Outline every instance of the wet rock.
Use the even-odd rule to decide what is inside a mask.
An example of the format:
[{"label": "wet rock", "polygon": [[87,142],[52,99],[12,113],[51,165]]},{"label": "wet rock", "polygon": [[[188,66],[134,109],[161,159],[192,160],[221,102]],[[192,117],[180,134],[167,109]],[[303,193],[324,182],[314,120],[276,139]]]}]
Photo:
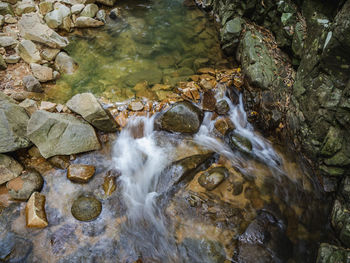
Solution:
[{"label": "wet rock", "polygon": [[198,179],[198,183],[207,190],[210,191],[215,189],[228,175],[228,170],[224,167],[215,167],[201,173],[201,174]]},{"label": "wet rock", "polygon": [[111,10],[109,16],[110,18],[115,20],[119,18],[121,18],[121,13],[119,8],[115,8]]},{"label": "wet rock", "polygon": [[61,169],[67,169],[70,164],[70,160],[69,156],[63,155],[56,155],[58,156],[54,156],[48,159],[49,163],[55,167]]},{"label": "wet rock", "polygon": [[71,210],[72,215],[78,220],[81,221],[90,221],[96,219],[100,214],[102,210],[102,206],[101,202],[94,197],[90,196],[81,196],[74,200]]},{"label": "wet rock", "polygon": [[41,175],[37,172],[33,170],[31,171],[25,171],[23,174],[16,178],[11,180],[12,181],[7,182],[6,186],[9,192],[9,195],[14,199],[18,200],[22,200],[24,201],[29,199],[33,192],[39,192],[42,188],[44,181]]},{"label": "wet rock", "polygon": [[99,9],[97,5],[95,4],[87,4],[84,8],[80,14],[81,17],[87,17],[94,18]]},{"label": "wet rock", "polygon": [[36,92],[40,93],[44,91],[40,83],[34,76],[30,75],[23,77],[23,82],[25,89],[31,92]]},{"label": "wet rock", "polygon": [[104,182],[102,186],[103,190],[104,190],[105,196],[111,196],[111,195],[116,189],[116,178],[111,171],[109,171],[104,178]]},{"label": "wet rock", "polygon": [[81,115],[86,120],[98,129],[107,132],[114,132],[117,128],[117,124],[109,112],[103,109],[101,105],[97,100],[93,94],[89,93],[81,93],[83,94],[78,94],[71,98],[66,104],[69,109]]},{"label": "wet rock", "polygon": [[55,66],[58,71],[62,73],[68,74],[72,74],[77,70],[78,66],[76,62],[66,53],[64,52],[60,52],[56,57],[55,62]]},{"label": "wet rock", "polygon": [[78,28],[83,28],[96,27],[100,27],[104,25],[105,24],[101,21],[88,17],[78,17],[75,23],[75,26]]},{"label": "wet rock", "polygon": [[4,154],[0,154],[0,185],[7,182],[19,176],[23,170],[23,168],[16,160],[9,156]]},{"label": "wet rock", "polygon": [[202,239],[199,240],[190,238],[185,238],[180,245],[180,249],[181,253],[185,258],[185,262],[201,263],[203,262],[220,263],[224,262],[226,258],[226,254],[223,246],[219,243],[214,241]]},{"label": "wet rock", "polygon": [[191,133],[195,133],[198,131],[203,119],[203,112],[197,107],[189,102],[185,101],[183,102],[179,102],[174,104],[170,109],[165,112],[163,112],[157,117],[155,121],[158,126],[161,130],[165,130],[171,132]]},{"label": "wet rock", "polygon": [[112,5],[113,7],[116,1],[114,0],[96,0],[96,2],[104,5],[112,7]]},{"label": "wet rock", "polygon": [[27,137],[26,133],[26,129],[29,118],[25,110],[21,107],[16,104],[15,101],[10,98],[1,92],[0,93],[0,153],[11,152],[23,148],[25,148],[31,145],[31,143]]},{"label": "wet rock", "polygon": [[237,258],[234,259],[238,262],[247,263],[257,262],[287,262],[289,257],[292,255],[292,243],[287,237],[285,233],[286,230],[284,224],[272,214],[266,211],[260,211],[256,219],[252,221],[243,234],[239,238],[239,242]]},{"label": "wet rock", "polygon": [[228,104],[226,100],[220,100],[216,105],[215,109],[216,113],[218,113],[220,115],[224,115],[228,113],[230,109]]},{"label": "wet rock", "polygon": [[210,111],[214,111],[216,106],[216,102],[215,93],[211,90],[207,90],[209,91],[205,91],[202,95],[202,109],[205,110]]},{"label": "wet rock", "polygon": [[343,262],[347,262],[350,256],[350,249],[346,249],[329,244],[325,243],[322,243],[319,248],[317,257],[316,262],[317,263],[332,263]]},{"label": "wet rock", "polygon": [[41,61],[41,59],[39,51],[36,46],[32,41],[28,40],[22,40],[18,45],[17,50],[18,48],[18,53],[23,60],[28,63],[37,63]]},{"label": "wet rock", "polygon": [[37,109],[38,111],[38,107],[36,101],[35,101],[31,99],[26,99],[20,103],[19,106],[20,106],[25,109],[25,110],[28,114],[30,117]]},{"label": "wet rock", "polygon": [[7,229],[0,229],[0,260],[4,262],[28,262],[30,259],[30,255],[33,249],[33,245],[31,241],[24,238],[12,232]]},{"label": "wet rock", "polygon": [[27,227],[32,228],[43,228],[49,225],[48,224],[48,223],[45,210],[45,196],[37,192],[34,192],[31,196],[27,203],[25,210],[26,216],[26,223]]},{"label": "wet rock", "polygon": [[0,3],[0,15],[3,15],[4,16],[8,14],[13,15],[14,15],[13,10],[10,4],[9,3],[1,2]]},{"label": "wet rock", "polygon": [[96,19],[103,22],[104,23],[106,23],[106,14],[105,10],[99,10],[96,15]]},{"label": "wet rock", "polygon": [[12,48],[16,47],[16,46],[18,42],[17,40],[10,36],[0,36],[0,46],[3,47],[8,48]]},{"label": "wet rock", "polygon": [[48,46],[52,48],[65,48],[68,44],[68,39],[59,35],[45,24],[41,23],[39,16],[35,13],[28,14],[24,14],[21,18],[18,23],[18,27],[21,35],[25,39],[34,41]]},{"label": "wet rock", "polygon": [[100,149],[100,144],[92,127],[85,122],[67,114],[50,113],[45,111],[39,110],[32,115],[28,123],[27,132],[30,139],[39,149],[43,157],[48,158],[57,155],[66,155],[95,150]]},{"label": "wet rock", "polygon": [[41,52],[41,54],[42,58],[48,61],[50,61],[54,60],[60,51],[59,49],[45,48],[43,48]]},{"label": "wet rock", "polygon": [[41,82],[45,82],[53,80],[53,72],[52,68],[45,66],[40,65],[35,63],[30,63],[30,66],[33,74],[35,78],[36,78]]},{"label": "wet rock", "polygon": [[215,123],[214,126],[216,130],[221,135],[225,135],[225,133],[229,130],[234,129],[234,125],[230,119],[228,118],[218,118]]},{"label": "wet rock", "polygon": [[40,2],[38,6],[39,6],[39,10],[42,15],[45,16],[45,15],[53,10],[53,2],[47,1],[43,1],[41,2]]},{"label": "wet rock", "polygon": [[228,54],[233,54],[233,53],[239,42],[239,38],[243,28],[242,25],[244,24],[244,20],[238,17],[236,17],[231,20],[228,21],[223,27],[220,32],[221,41],[223,44],[223,50]]},{"label": "wet rock", "polygon": [[134,101],[132,102],[128,105],[128,109],[134,111],[141,111],[144,107],[145,106],[141,103],[143,102],[138,101]]},{"label": "wet rock", "polygon": [[20,16],[25,13],[35,12],[36,10],[36,8],[34,4],[27,2],[19,2],[21,3],[17,3],[17,5],[15,9],[15,12],[17,16]]},{"label": "wet rock", "polygon": [[91,165],[79,164],[72,164],[68,167],[67,174],[67,178],[72,181],[78,183],[86,183],[91,179],[95,172],[95,167]]},{"label": "wet rock", "polygon": [[241,181],[234,181],[233,184],[233,195],[240,195],[243,191],[243,182]]},{"label": "wet rock", "polygon": [[336,127],[331,126],[328,132],[321,150],[321,154],[325,156],[331,156],[338,152],[342,147],[343,141],[343,136],[340,130],[335,128]]},{"label": "wet rock", "polygon": [[238,150],[244,153],[251,153],[252,149],[252,145],[249,139],[239,134],[234,130],[228,130],[225,134],[225,142],[228,143],[232,150]]},{"label": "wet rock", "polygon": [[350,213],[344,204],[339,200],[335,200],[332,210],[331,217],[331,222],[332,226],[336,232],[339,236],[339,238],[348,248],[350,245]]},{"label": "wet rock", "polygon": [[78,14],[84,9],[85,5],[83,4],[76,4],[72,6],[71,9],[71,13],[74,14]]}]

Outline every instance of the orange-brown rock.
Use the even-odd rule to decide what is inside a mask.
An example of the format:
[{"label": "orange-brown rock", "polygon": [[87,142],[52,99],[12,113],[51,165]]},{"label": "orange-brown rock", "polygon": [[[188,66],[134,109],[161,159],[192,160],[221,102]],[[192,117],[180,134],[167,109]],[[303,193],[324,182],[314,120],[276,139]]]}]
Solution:
[{"label": "orange-brown rock", "polygon": [[26,223],[27,227],[34,228],[42,228],[47,227],[48,223],[45,210],[45,196],[37,192],[34,192],[31,196],[27,203],[25,210],[26,218]]},{"label": "orange-brown rock", "polygon": [[95,172],[95,167],[91,165],[79,164],[72,164],[68,167],[67,174],[67,178],[72,181],[78,183],[86,183],[91,179]]},{"label": "orange-brown rock", "polygon": [[116,117],[115,118],[116,121],[119,126],[123,128],[124,127],[126,126],[128,118],[128,112],[129,111],[125,110],[123,111]]},{"label": "orange-brown rock", "polygon": [[202,96],[202,109],[205,110],[210,111],[214,111],[216,107],[216,102],[215,93],[211,90],[207,90],[209,91],[204,92]]},{"label": "orange-brown rock", "polygon": [[208,74],[214,76],[215,76],[215,70],[212,68],[202,68],[197,71],[199,74]]},{"label": "orange-brown rock", "polygon": [[116,177],[111,174],[113,173],[109,172],[108,172],[104,179],[104,182],[102,186],[105,194],[106,196],[110,196],[116,189]]},{"label": "orange-brown rock", "polygon": [[229,118],[221,118],[217,119],[214,125],[215,129],[222,135],[226,135],[225,134],[228,129],[233,129],[234,127],[234,125]]}]

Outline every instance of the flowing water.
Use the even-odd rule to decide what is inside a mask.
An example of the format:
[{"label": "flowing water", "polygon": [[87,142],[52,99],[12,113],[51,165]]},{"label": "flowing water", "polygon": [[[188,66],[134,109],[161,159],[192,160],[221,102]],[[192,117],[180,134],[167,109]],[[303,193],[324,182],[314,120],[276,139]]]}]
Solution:
[{"label": "flowing water", "polygon": [[[228,117],[235,127],[236,133],[250,141],[252,148],[249,154],[232,149],[215,130],[215,114],[207,111],[199,131],[193,135],[175,134],[154,129],[154,120],[156,116],[132,117],[120,132],[109,136],[109,142],[104,143],[101,151],[78,155],[72,162],[96,165],[96,174],[88,184],[74,184],[66,179],[66,171],[48,168],[44,173],[45,184],[42,192],[46,197],[46,208],[49,226],[43,229],[29,229],[25,227],[24,203],[9,205],[0,216],[0,223],[6,221],[6,227],[18,235],[19,242],[18,249],[31,254],[29,262],[126,262],[187,262],[200,263],[255,262],[253,258],[259,258],[271,253],[273,262],[313,262],[318,241],[322,238],[322,228],[326,207],[320,206],[323,201],[318,185],[296,156],[288,154],[288,149],[274,145],[255,130],[247,119],[241,98],[235,106],[226,96],[225,87],[219,87],[215,95],[217,100],[226,100],[229,106]],[[110,20],[104,28],[96,30],[84,30],[72,37],[68,52],[79,64],[79,70],[73,75],[64,75],[54,87],[47,88],[46,95],[49,99],[64,102],[76,93],[88,91],[107,98],[114,103],[149,92],[153,84],[171,84],[188,79],[199,67],[208,66],[220,67],[227,63],[221,54],[217,33],[213,23],[200,10],[184,8],[182,1],[118,1],[122,16],[118,21]],[[73,218],[70,209],[74,199],[86,193],[95,195],[102,203],[102,212],[96,220],[89,222],[81,222]],[[206,171],[220,167],[228,171],[223,180],[215,189],[207,190],[199,182]],[[105,188],[106,178],[116,179],[116,190],[108,195]],[[45,160],[33,158],[43,166],[49,166]],[[145,81],[142,89],[134,88]],[[0,187],[0,203],[2,195]]]}]

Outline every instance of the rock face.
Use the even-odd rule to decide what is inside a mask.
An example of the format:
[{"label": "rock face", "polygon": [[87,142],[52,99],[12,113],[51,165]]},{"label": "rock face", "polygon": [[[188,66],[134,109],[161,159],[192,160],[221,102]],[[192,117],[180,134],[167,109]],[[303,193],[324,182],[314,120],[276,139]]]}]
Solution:
[{"label": "rock face", "polygon": [[100,149],[100,144],[92,127],[86,123],[68,114],[63,114],[51,113],[41,110],[37,110],[31,117],[28,123],[27,132],[30,139],[39,149],[43,157],[48,158],[55,155],[66,155],[89,151]]},{"label": "rock face", "polygon": [[49,224],[48,223],[45,210],[45,196],[37,192],[34,192],[31,196],[27,203],[25,210],[26,216],[26,223],[27,227],[32,228],[41,228],[45,227]]},{"label": "rock face", "polygon": [[14,101],[0,91],[0,153],[10,152],[18,149],[25,148],[31,145],[31,143],[26,135],[26,128],[29,118],[25,110],[21,107],[17,105]]},{"label": "rock face", "polygon": [[96,219],[100,214],[102,210],[102,206],[101,202],[94,197],[92,196],[79,196],[73,203],[71,210],[72,214],[77,220],[84,221],[90,221]]},{"label": "rock face", "polygon": [[19,21],[18,25],[21,36],[26,39],[46,45],[53,48],[63,48],[67,46],[68,42],[67,38],[62,37],[46,25],[41,22],[39,16],[35,13],[30,13],[28,14],[24,14]]},{"label": "rock face", "polygon": [[24,200],[24,201],[29,199],[33,192],[39,192],[42,188],[44,181],[41,175],[37,172],[33,170],[31,171],[27,171],[25,172],[20,176],[8,182],[6,186],[8,190],[11,197],[12,198],[18,200]]},{"label": "rock face", "polygon": [[66,104],[69,109],[81,115],[84,119],[90,123],[99,130],[107,132],[113,132],[117,130],[117,124],[113,118],[108,112],[104,110],[93,94],[89,93],[81,93],[83,94],[78,94],[72,97]]},{"label": "rock face", "polygon": [[161,130],[165,130],[171,132],[175,132],[188,133],[192,134],[197,132],[203,120],[203,112],[197,107],[189,102],[185,101],[183,102],[175,103],[170,109],[165,112],[161,113],[155,120],[156,124]]},{"label": "rock face", "polygon": [[23,167],[15,160],[11,157],[3,154],[0,154],[0,185],[17,177],[20,175],[23,169]]},{"label": "rock face", "polygon": [[81,183],[86,183],[91,179],[95,172],[95,167],[91,165],[77,164],[72,164],[68,167],[67,174],[67,178],[72,181],[74,182]]}]

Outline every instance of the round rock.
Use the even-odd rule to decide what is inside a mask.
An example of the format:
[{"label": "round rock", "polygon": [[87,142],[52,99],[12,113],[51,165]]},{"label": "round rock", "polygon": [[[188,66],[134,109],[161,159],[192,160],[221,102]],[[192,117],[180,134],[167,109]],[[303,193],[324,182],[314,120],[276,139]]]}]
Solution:
[{"label": "round rock", "polygon": [[92,196],[79,196],[73,203],[71,210],[72,215],[78,220],[81,221],[90,221],[96,219],[100,214],[102,210],[102,206],[101,202],[94,197]]},{"label": "round rock", "polygon": [[211,169],[207,171],[206,171],[200,175],[198,179],[198,183],[203,187],[209,191],[210,191],[216,188],[228,175],[228,170],[224,167],[215,167]]}]

